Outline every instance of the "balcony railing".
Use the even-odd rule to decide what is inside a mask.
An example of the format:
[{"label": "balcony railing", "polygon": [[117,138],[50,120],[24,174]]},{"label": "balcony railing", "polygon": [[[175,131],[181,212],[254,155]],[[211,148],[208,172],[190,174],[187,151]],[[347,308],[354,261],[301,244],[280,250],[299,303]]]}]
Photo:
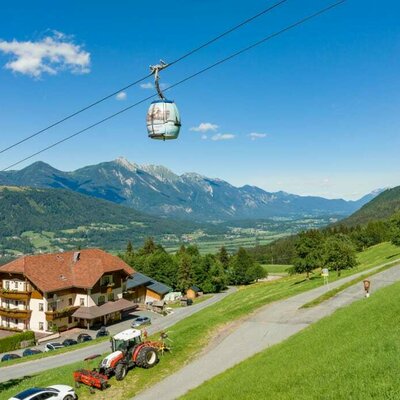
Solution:
[{"label": "balcony railing", "polygon": [[31,294],[31,290],[21,291],[17,290],[13,290],[1,288],[0,291],[0,298],[12,300],[24,300],[26,301],[30,299]]},{"label": "balcony railing", "polygon": [[72,315],[79,307],[80,306],[72,306],[63,309],[50,311],[45,312],[46,317],[46,321],[53,321],[57,319],[68,317]]},{"label": "balcony railing", "polygon": [[0,316],[5,317],[19,319],[29,319],[31,315],[31,310],[27,309],[12,308],[4,307],[0,307]]}]

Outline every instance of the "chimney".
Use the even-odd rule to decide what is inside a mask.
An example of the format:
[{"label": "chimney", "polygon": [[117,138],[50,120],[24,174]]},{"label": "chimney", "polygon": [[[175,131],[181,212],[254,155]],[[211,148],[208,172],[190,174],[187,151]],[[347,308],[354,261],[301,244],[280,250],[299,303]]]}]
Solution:
[{"label": "chimney", "polygon": [[80,252],[78,251],[76,252],[74,252],[73,256],[73,260],[75,264],[78,260],[79,262],[80,256]]}]

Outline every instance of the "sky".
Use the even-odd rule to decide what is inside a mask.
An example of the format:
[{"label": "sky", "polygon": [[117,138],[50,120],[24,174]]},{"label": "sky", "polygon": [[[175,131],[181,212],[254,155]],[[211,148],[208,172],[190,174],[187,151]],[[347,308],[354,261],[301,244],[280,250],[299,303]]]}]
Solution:
[{"label": "sky", "polygon": [[[400,4],[396,1],[348,0],[343,5],[171,90],[165,95],[176,102],[182,116],[182,129],[178,140],[161,142],[148,139],[145,122],[149,100],[109,121],[16,167],[21,168],[41,159],[61,170],[71,170],[123,156],[134,163],[164,165],[177,173],[192,172],[223,179],[237,186],[247,184],[256,185],[268,191],[282,190],[296,194],[355,199],[375,189],[399,185],[400,105]],[[277,1],[178,0],[162,1],[33,1],[3,0],[0,16],[0,149],[5,147],[148,74],[150,65],[162,60],[170,62]],[[161,83],[168,86],[334,2],[323,0],[288,0],[285,4],[161,73]],[[11,150],[0,154],[1,169],[115,112],[155,93],[150,79]]]}]

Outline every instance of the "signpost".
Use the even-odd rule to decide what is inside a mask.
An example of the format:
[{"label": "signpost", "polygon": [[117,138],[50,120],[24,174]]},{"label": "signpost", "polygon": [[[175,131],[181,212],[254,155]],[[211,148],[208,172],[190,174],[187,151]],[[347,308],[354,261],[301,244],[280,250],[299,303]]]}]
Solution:
[{"label": "signpost", "polygon": [[371,284],[369,280],[367,279],[363,280],[363,281],[365,293],[365,297],[367,297],[367,299],[370,295],[370,288]]},{"label": "signpost", "polygon": [[321,274],[321,275],[324,279],[324,285],[327,285],[329,282],[329,272],[328,268],[323,268]]}]

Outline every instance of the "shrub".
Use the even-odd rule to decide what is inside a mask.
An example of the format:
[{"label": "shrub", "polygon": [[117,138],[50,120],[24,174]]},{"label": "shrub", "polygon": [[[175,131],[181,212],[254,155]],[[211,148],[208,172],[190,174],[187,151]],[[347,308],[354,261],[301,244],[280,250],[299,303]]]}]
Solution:
[{"label": "shrub", "polygon": [[24,331],[26,332],[17,333],[17,334],[0,339],[0,353],[6,352],[14,350],[21,348],[21,343],[23,342],[34,343],[35,341],[35,337],[34,332],[30,331]]}]

